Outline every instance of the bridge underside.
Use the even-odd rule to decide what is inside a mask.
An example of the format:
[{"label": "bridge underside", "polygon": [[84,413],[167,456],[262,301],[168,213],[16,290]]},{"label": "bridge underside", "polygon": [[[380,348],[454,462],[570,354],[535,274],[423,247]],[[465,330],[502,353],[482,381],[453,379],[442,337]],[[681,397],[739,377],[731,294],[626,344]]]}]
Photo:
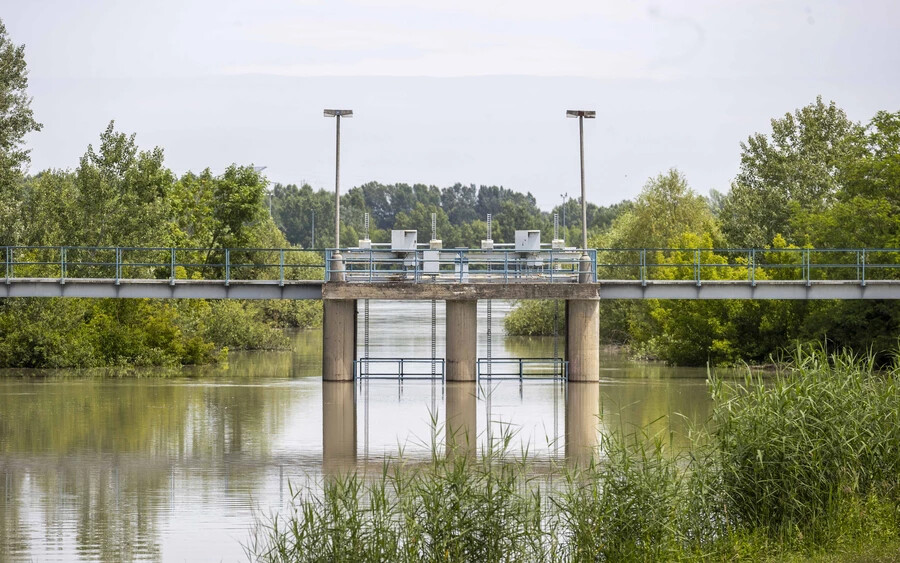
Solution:
[{"label": "bridge underside", "polygon": [[699,286],[693,281],[629,281],[607,280],[596,283],[480,283],[440,284],[397,282],[373,283],[350,283],[311,281],[241,281],[177,280],[173,283],[166,279],[121,279],[118,283],[113,279],[67,279],[63,284],[59,279],[41,278],[14,278],[5,284],[0,277],[0,297],[165,298],[238,299],[432,300],[531,299],[589,300],[594,299],[755,299],[819,300],[900,299],[900,281],[869,281],[864,285],[857,281],[759,281],[755,284],[743,281],[705,281]]}]

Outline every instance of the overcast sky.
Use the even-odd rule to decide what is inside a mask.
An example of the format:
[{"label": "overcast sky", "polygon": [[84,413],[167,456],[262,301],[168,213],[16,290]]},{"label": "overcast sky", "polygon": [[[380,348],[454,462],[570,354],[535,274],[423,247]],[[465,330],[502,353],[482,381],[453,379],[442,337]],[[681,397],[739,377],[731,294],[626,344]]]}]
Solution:
[{"label": "overcast sky", "polygon": [[347,188],[367,181],[494,184],[533,193],[545,209],[578,192],[577,121],[564,118],[567,108],[596,109],[598,119],[585,123],[588,200],[606,204],[635,196],[648,177],[676,166],[697,191],[726,190],[738,169],[740,142],[755,131],[767,131],[770,119],[813,101],[818,94],[843,106],[852,119],[866,121],[878,110],[900,111],[900,3],[895,0],[798,2],[693,0],[687,1],[455,0],[447,3],[422,0],[102,0],[0,0],[0,14],[14,43],[25,43],[34,111],[44,130],[29,137],[33,172],[50,167],[71,168],[112,118],[124,132],[135,132],[141,147],[163,146],[168,165],[178,173],[208,167],[219,171],[232,162],[265,166],[269,180],[334,187],[334,122],[322,116],[323,107],[353,108],[356,116],[342,127],[342,185]]}]

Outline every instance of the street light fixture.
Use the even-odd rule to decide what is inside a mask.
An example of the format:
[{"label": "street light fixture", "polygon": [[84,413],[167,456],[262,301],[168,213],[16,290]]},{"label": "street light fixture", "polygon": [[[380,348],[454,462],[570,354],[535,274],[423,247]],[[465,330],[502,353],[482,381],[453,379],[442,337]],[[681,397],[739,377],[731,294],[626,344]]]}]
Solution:
[{"label": "street light fixture", "polygon": [[596,112],[589,110],[567,110],[565,115],[569,118],[578,118],[579,122],[580,163],[581,173],[582,227],[582,248],[587,250],[587,231],[586,208],[586,194],[585,183],[584,160],[584,137],[583,120],[586,118],[590,119],[595,118]]},{"label": "street light fixture", "polygon": [[579,281],[583,283],[591,281],[594,278],[590,271],[591,267],[590,258],[587,253],[587,228],[586,205],[586,195],[584,165],[584,135],[583,122],[585,118],[591,119],[595,118],[596,112],[591,110],[567,110],[566,113],[567,118],[578,118],[579,124],[580,161],[581,175],[581,192],[582,214],[582,244],[583,254],[580,260],[579,271]]},{"label": "street light fixture", "polygon": [[346,109],[324,109],[324,117],[336,117],[336,153],[335,192],[335,248],[340,248],[340,198],[340,126],[342,117],[349,118],[353,116],[353,111]]}]

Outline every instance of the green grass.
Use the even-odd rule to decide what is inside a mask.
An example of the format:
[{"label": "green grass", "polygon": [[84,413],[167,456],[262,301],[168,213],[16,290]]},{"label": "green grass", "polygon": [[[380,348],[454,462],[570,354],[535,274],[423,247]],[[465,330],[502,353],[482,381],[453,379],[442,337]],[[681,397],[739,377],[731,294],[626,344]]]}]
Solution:
[{"label": "green grass", "polygon": [[872,358],[840,353],[829,355],[822,348],[798,350],[789,364],[765,380],[751,374],[739,385],[711,377],[710,389],[715,405],[708,429],[688,451],[675,452],[666,440],[643,433],[603,435],[599,457],[585,466],[558,465],[537,472],[526,455],[511,455],[507,433],[478,456],[442,456],[436,444],[429,463],[413,465],[402,459],[386,462],[380,475],[346,474],[325,479],[320,490],[305,487],[294,496],[293,512],[261,521],[249,555],[263,561],[775,561],[896,560],[900,554],[900,395],[896,382],[898,370],[876,371]]}]

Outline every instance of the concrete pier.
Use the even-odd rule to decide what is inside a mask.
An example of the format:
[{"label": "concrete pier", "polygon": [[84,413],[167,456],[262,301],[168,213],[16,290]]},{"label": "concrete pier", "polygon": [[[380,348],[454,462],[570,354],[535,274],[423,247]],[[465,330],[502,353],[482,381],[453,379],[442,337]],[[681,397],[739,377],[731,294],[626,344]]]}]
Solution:
[{"label": "concrete pier", "polygon": [[351,470],[355,467],[357,446],[357,433],[355,385],[352,381],[323,381],[322,395],[323,399],[323,468],[326,473],[342,472]]},{"label": "concrete pier", "polygon": [[600,382],[572,382],[567,384],[565,416],[565,449],[567,462],[572,465],[579,465],[583,467],[589,463],[591,458],[595,454],[600,442],[599,424],[600,408]]},{"label": "concrete pier", "polygon": [[354,381],[354,364],[356,352],[356,339],[357,315],[356,300],[323,300],[323,381]]},{"label": "concrete pier", "polygon": [[459,301],[446,301],[446,382],[468,381],[472,382],[476,380],[477,331],[477,300],[463,300]]},{"label": "concrete pier", "polygon": [[446,382],[446,419],[445,423],[446,433],[445,439],[447,456],[467,456],[471,459],[475,458],[477,451],[476,415],[477,395],[477,387],[475,383],[467,382]]},{"label": "concrete pier", "polygon": [[567,331],[566,340],[566,347],[568,363],[568,381],[585,381],[594,382],[599,381],[600,360],[599,347],[599,300],[567,300],[566,305]]}]

